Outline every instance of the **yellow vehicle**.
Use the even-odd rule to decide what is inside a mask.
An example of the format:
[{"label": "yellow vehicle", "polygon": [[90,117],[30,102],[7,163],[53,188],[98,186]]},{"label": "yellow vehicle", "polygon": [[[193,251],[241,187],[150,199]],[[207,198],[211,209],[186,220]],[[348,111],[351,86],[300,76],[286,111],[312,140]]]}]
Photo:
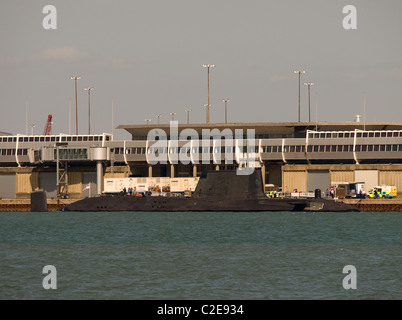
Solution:
[{"label": "yellow vehicle", "polygon": [[392,198],[397,196],[397,190],[395,186],[374,186],[374,187],[370,189],[368,193],[368,197],[373,198]]}]

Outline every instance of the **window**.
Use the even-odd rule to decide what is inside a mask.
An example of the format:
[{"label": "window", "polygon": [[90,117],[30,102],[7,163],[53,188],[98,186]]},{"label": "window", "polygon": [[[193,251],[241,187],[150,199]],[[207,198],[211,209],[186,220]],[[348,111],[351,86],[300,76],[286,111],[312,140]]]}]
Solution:
[{"label": "window", "polygon": [[330,152],[331,150],[331,146],[330,145],[326,145],[325,148],[325,152]]},{"label": "window", "polygon": [[342,145],[338,145],[337,148],[337,152],[342,152],[342,148],[343,146]]},{"label": "window", "polygon": [[338,146],[334,145],[331,145],[331,152],[336,152],[336,147]]},{"label": "window", "polygon": [[278,152],[277,148],[278,150],[277,146],[273,146],[272,148],[272,152],[276,152],[274,153]]},{"label": "window", "polygon": [[389,151],[391,151],[392,145],[386,145],[386,149],[387,153]]},{"label": "window", "polygon": [[313,146],[313,152],[318,152],[319,147],[320,146],[317,145]]},{"label": "window", "polygon": [[319,147],[319,152],[324,152],[325,148],[325,147],[326,146],[322,145],[320,146]]},{"label": "window", "polygon": [[368,144],[367,149],[368,152],[372,152],[373,150],[373,145],[369,145]]},{"label": "window", "polygon": [[374,151],[377,152],[379,151],[379,145],[374,145]]},{"label": "window", "polygon": [[[386,147],[385,145],[380,145],[380,151],[383,152],[385,151]],[[389,149],[388,151],[390,151]]]},{"label": "window", "polygon": [[295,146],[290,146],[290,152],[295,152]]},{"label": "window", "polygon": [[366,152],[367,150],[367,145],[363,145],[362,144],[361,149],[362,152]]},{"label": "window", "polygon": [[392,145],[392,151],[398,151],[398,145]]},{"label": "window", "polygon": [[356,152],[360,152],[361,150],[361,145],[356,145],[355,150]]},{"label": "window", "polygon": [[301,152],[301,146],[296,146],[296,152]]}]

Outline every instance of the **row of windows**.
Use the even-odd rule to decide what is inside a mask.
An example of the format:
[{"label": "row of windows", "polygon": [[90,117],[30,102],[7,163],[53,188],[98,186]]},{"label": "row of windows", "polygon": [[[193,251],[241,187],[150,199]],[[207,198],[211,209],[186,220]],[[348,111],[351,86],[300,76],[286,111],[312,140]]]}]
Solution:
[{"label": "row of windows", "polygon": [[[367,131],[362,132],[358,131],[356,133],[356,137],[359,138],[382,138],[389,137],[387,138],[394,137],[402,137],[402,131],[373,131],[365,132]],[[355,132],[310,132],[309,134],[309,138],[354,138],[355,136]]]},{"label": "row of windows", "polygon": [[[103,136],[61,136],[63,137],[57,136],[26,136],[22,137],[18,137],[18,141],[21,142],[59,142],[61,137],[61,142],[80,141],[101,141],[103,140]],[[0,137],[0,142],[17,142],[17,137]],[[106,141],[110,140],[110,136],[106,136]]]},{"label": "row of windows", "polygon": [[[136,148],[126,148],[126,154],[145,154],[145,148],[138,147]],[[235,147],[215,147],[215,153],[219,153],[220,148],[220,153],[235,153]],[[193,153],[213,153],[214,149],[213,147],[201,147],[197,148],[193,148]],[[167,154],[167,148],[151,148],[147,149],[149,154]],[[170,148],[170,153],[190,153],[190,147],[184,147],[178,148]],[[124,148],[115,148],[111,150],[115,154],[124,154]],[[249,147],[248,150],[249,153],[254,152],[258,152],[258,147]],[[244,146],[242,152],[247,152],[247,147]]]},{"label": "row of windows", "polygon": [[[59,149],[59,159],[62,160],[71,160],[88,159],[88,150],[84,148],[80,149],[69,149],[61,148],[63,149]],[[54,159],[57,159],[57,149],[54,149]]]},{"label": "row of windows", "polygon": [[[15,156],[16,154],[16,149],[0,149],[0,154],[3,156]],[[28,149],[18,149],[17,154],[18,155],[27,155],[28,153]]]},{"label": "row of windows", "polygon": [[[142,155],[140,154],[145,154],[145,148],[143,147],[134,147],[132,148],[126,148],[126,154],[137,154]],[[111,152],[115,154],[124,154],[124,148],[113,148],[115,149],[111,149]]]},{"label": "row of windows", "polygon": [[[386,145],[356,145],[355,152],[377,152],[402,151],[402,144],[388,144]],[[306,152],[353,152],[353,145],[309,145]],[[304,145],[299,145],[295,146],[284,146],[283,152],[288,153],[298,152],[304,153],[306,149]],[[262,146],[262,153],[282,153],[282,146]],[[145,154],[145,148],[138,147],[136,148],[126,148],[126,154],[137,154],[141,155]],[[215,148],[215,152],[213,147],[198,147],[198,153],[219,153],[219,148]],[[167,154],[167,148],[152,148],[147,149],[149,154]],[[170,148],[170,153],[190,153],[190,147],[183,147],[181,148]],[[235,153],[235,147],[220,147],[220,153]],[[248,148],[244,146],[242,152],[253,152],[258,153],[258,146]],[[114,148],[114,154],[124,154],[124,148]],[[197,153],[197,148],[193,148],[193,153]]]}]

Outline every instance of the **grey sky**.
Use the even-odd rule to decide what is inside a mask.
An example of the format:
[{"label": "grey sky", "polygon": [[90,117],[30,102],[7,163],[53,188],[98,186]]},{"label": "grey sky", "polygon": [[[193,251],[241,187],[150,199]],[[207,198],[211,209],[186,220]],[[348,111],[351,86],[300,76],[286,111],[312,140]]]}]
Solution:
[{"label": "grey sky", "polygon": [[[302,75],[301,120],[308,121],[307,87],[302,82],[312,81],[312,120],[315,120],[315,98],[318,94],[318,121],[352,121],[355,115],[363,113],[363,94],[366,93],[366,121],[402,121],[402,18],[402,0],[347,0],[284,0],[280,1],[258,0],[195,0],[83,1],[0,0],[0,103],[2,114],[0,131],[25,134],[25,101],[28,100],[29,124],[35,124],[34,133],[43,133],[48,114],[53,114],[53,133],[69,133],[69,101],[71,101],[71,132],[75,134],[75,100],[73,74],[83,77],[78,82],[79,132],[88,133],[88,96],[84,88],[90,86],[96,88],[91,93],[91,133],[111,132],[111,105],[114,98],[114,124],[145,124],[144,118],[152,118],[152,124],[157,123],[156,114],[162,114],[161,122],[167,123],[173,110],[181,123],[186,121],[185,108],[191,108],[190,122],[205,123],[205,109],[203,105],[207,103],[207,70],[201,64],[215,64],[210,76],[211,104],[211,122],[224,122],[224,98],[230,98],[228,122],[297,121],[298,79],[293,70],[304,69],[307,73]],[[43,6],[53,4],[57,10],[57,30],[45,30],[42,26]],[[344,6],[349,4],[357,7],[357,30],[345,30],[342,26]],[[115,129],[116,138],[129,138],[128,134]]]}]

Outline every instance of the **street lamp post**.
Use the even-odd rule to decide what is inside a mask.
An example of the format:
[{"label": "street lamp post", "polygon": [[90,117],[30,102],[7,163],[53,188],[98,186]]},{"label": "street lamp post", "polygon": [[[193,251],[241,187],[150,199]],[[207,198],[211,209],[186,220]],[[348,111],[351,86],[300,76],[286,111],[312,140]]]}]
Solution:
[{"label": "street lamp post", "polygon": [[210,89],[209,83],[210,73],[210,68],[212,68],[215,66],[212,64],[204,64],[203,67],[207,68],[208,82],[207,81],[208,91],[208,101],[207,108],[206,123],[210,123]]},{"label": "street lamp post", "polygon": [[160,123],[160,117],[163,115],[159,114],[157,116],[158,122],[158,126]]},{"label": "street lamp post", "polygon": [[311,122],[311,116],[310,101],[310,87],[315,84],[312,82],[306,82],[303,84],[308,86],[308,95],[309,111],[309,122]]},{"label": "street lamp post", "polygon": [[78,135],[78,112],[77,95],[77,80],[79,80],[82,78],[79,76],[74,76],[70,78],[73,80],[75,80],[75,92],[76,108],[76,135]]},{"label": "street lamp post", "polygon": [[91,91],[95,88],[91,87],[87,87],[89,88],[84,88],[85,91],[88,91],[88,134],[91,134],[90,125],[90,91]]},{"label": "street lamp post", "polygon": [[187,114],[187,124],[189,124],[189,115],[192,110],[190,109],[185,109],[185,111]]},{"label": "street lamp post", "polygon": [[174,121],[174,114],[175,116],[176,112],[170,112],[170,113],[172,117],[172,121]]},{"label": "street lamp post", "polygon": [[148,126],[149,122],[151,122],[151,119],[145,119],[145,121],[147,124]]},{"label": "street lamp post", "polygon": [[303,70],[296,70],[298,71],[294,71],[294,73],[299,75],[299,92],[298,107],[298,122],[300,122],[300,80],[301,74],[303,74],[306,72]]},{"label": "street lamp post", "polygon": [[225,123],[227,123],[227,102],[230,101],[230,100],[226,98],[226,99],[221,100],[225,103]]},{"label": "street lamp post", "polygon": [[33,131],[35,126],[36,125],[32,124],[28,126],[31,128],[31,135],[33,135]]}]

